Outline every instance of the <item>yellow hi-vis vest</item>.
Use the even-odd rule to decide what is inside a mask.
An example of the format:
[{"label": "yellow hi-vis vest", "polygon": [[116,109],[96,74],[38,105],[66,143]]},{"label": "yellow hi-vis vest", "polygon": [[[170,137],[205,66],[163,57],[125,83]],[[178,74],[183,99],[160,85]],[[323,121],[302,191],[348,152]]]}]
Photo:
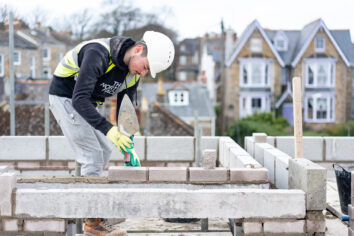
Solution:
[{"label": "yellow hi-vis vest", "polygon": [[[56,68],[54,74],[59,77],[75,77],[75,80],[78,75],[80,70],[78,63],[78,55],[82,47],[90,43],[98,43],[105,47],[108,50],[110,58],[109,65],[105,73],[105,74],[112,70],[115,66],[112,61],[111,58],[110,43],[109,45],[110,38],[103,38],[101,39],[96,39],[83,42],[79,44],[74,48],[66,53]],[[121,86],[117,91],[120,92],[126,89],[135,85],[139,81],[140,75],[131,75],[128,73],[125,79],[125,84],[128,86]]]}]

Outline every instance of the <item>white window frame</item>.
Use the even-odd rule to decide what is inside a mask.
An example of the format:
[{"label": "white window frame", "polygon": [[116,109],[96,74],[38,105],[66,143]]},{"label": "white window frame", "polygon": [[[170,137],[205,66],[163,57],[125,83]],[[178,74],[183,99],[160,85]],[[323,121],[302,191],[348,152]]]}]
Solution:
[{"label": "white window frame", "polygon": [[[270,92],[242,92],[240,93],[239,102],[239,113],[241,118],[251,115],[257,112],[261,113],[266,112],[270,112]],[[257,99],[257,98],[261,99],[261,109],[259,110],[254,110],[252,107],[252,99]],[[245,105],[244,103],[245,100]]]},{"label": "white window frame", "polygon": [[4,61],[5,59],[4,54],[0,54],[0,59],[1,57],[0,62],[0,76],[4,76],[5,74],[5,65]]},{"label": "white window frame", "polygon": [[[305,87],[308,88],[335,88],[336,80],[336,59],[304,59],[305,77]],[[328,79],[326,85],[320,85],[318,82],[318,72],[317,67],[320,65],[326,65],[327,63],[328,69]],[[313,84],[309,84],[309,66],[312,65],[315,67]],[[332,72],[331,68],[333,68]]]},{"label": "white window frame", "polygon": [[[273,62],[271,59],[260,59],[256,58],[254,59],[239,59],[240,64],[240,68],[239,75],[240,75],[239,79],[240,83],[240,87],[270,87],[271,82],[272,78]],[[253,84],[251,79],[252,77],[252,64],[261,64],[262,68],[261,83],[259,84]],[[245,66],[246,67],[248,72],[248,83],[244,83],[244,74],[243,70]],[[267,77],[269,78],[265,82],[266,78],[266,70],[265,72],[266,66],[268,66]]]},{"label": "white window frame", "polygon": [[[305,97],[304,110],[304,121],[310,123],[334,123],[335,121],[335,97],[334,93],[324,92],[322,93],[306,93]],[[321,119],[317,118],[317,99],[319,98],[323,99],[324,98],[328,100],[326,102],[327,106],[327,114],[325,119]],[[313,118],[309,118],[308,104],[308,100],[312,98],[313,100],[313,112]],[[331,105],[331,101],[332,99],[332,103]],[[332,110],[332,115],[331,113]]]},{"label": "white window frame", "polygon": [[[15,50],[17,51],[14,51],[13,59],[14,61],[13,60],[14,65],[21,65],[21,51]],[[16,52],[18,55],[18,60],[15,60],[16,57],[15,56]]]},{"label": "white window frame", "polygon": [[[51,52],[50,48],[43,48],[42,51],[42,59],[46,61],[50,60],[51,58]],[[47,51],[47,55],[45,58],[43,54],[46,49]]]},{"label": "white window frame", "polygon": [[[317,36],[316,38],[315,36],[314,43],[314,48],[316,52],[321,52],[325,51],[326,47],[326,41],[325,37],[321,36]],[[318,47],[318,43],[317,45],[318,40],[321,40],[323,44],[323,47]]]},{"label": "white window frame", "polygon": [[[33,78],[35,78],[36,66],[36,60],[35,56],[31,55],[33,56],[30,56],[30,76]],[[32,63],[33,60],[33,65]]]},{"label": "white window frame", "polygon": [[[282,31],[278,31],[275,36],[274,39],[274,45],[277,51],[287,51],[288,49],[288,39],[284,32]],[[281,47],[276,43],[279,41],[283,41],[283,47]]]},{"label": "white window frame", "polygon": [[258,37],[254,37],[250,39],[250,51],[253,52],[257,53],[258,52],[262,52],[263,48],[262,47],[262,38]]},{"label": "white window frame", "polygon": [[[43,78],[47,78],[50,79],[51,77],[51,69],[52,68],[46,67],[42,69],[42,76]],[[48,71],[47,77],[44,76],[44,71],[48,70],[46,71]]]},{"label": "white window frame", "polygon": [[180,55],[179,60],[179,65],[185,65],[187,62],[187,56],[183,55]]},{"label": "white window frame", "polygon": [[[168,92],[169,100],[169,104],[172,106],[188,106],[189,104],[189,91],[183,90],[173,90]],[[182,100],[183,97],[183,102]]]},{"label": "white window frame", "polygon": [[187,77],[187,72],[185,71],[179,71],[178,74],[178,80],[181,81],[186,81],[188,76]]}]

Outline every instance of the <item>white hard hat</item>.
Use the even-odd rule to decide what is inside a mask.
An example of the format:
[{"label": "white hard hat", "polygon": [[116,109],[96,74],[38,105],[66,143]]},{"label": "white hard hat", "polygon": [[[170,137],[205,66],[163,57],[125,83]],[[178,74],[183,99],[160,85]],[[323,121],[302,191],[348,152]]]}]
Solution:
[{"label": "white hard hat", "polygon": [[161,33],[152,31],[145,31],[143,38],[147,46],[147,58],[149,62],[150,72],[152,77],[155,78],[156,74],[162,71],[167,69],[172,63],[174,58],[175,52],[174,46],[171,40],[165,35]]}]

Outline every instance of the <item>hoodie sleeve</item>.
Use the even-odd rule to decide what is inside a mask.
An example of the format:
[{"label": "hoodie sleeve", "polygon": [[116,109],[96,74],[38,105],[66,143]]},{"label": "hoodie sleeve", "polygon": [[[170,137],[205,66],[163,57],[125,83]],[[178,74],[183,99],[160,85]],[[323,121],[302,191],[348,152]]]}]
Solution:
[{"label": "hoodie sleeve", "polygon": [[[95,105],[96,101],[93,101],[91,96],[93,92],[99,76],[103,75],[105,71],[108,66],[109,60],[109,56],[108,52],[102,45],[98,44],[89,44],[80,50],[79,56],[80,71],[78,76],[76,82],[74,89],[72,98],[72,102],[73,106],[78,113],[92,126],[96,129],[101,131],[105,135],[113,125],[102,116],[100,114],[96,109]],[[80,63],[81,58],[81,65]]]}]

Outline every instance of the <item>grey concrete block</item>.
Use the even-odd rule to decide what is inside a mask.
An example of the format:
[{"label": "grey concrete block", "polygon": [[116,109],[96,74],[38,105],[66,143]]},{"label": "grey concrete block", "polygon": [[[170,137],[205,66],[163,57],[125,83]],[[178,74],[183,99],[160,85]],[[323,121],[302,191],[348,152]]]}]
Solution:
[{"label": "grey concrete block", "polygon": [[194,161],[194,137],[186,136],[181,136],[179,137],[146,137],[147,145],[147,155],[146,159],[154,161]]},{"label": "grey concrete block", "polygon": [[56,220],[50,219],[52,220],[44,219],[38,220],[26,219],[24,222],[24,230],[28,232],[65,232],[65,220],[59,219],[54,219]]},{"label": "grey concrete block", "polygon": [[2,173],[4,174],[0,174],[0,216],[12,216],[12,201],[11,196],[13,191],[16,186],[17,178],[15,173]]},{"label": "grey concrete block", "polygon": [[179,182],[183,182],[187,181],[187,168],[185,167],[149,167],[149,181],[153,182],[158,181],[156,182],[162,181]]},{"label": "grey concrete block", "polygon": [[71,171],[67,170],[22,170],[20,174],[17,175],[22,176],[67,176],[72,175],[74,174],[74,170]]},{"label": "grey concrete block", "polygon": [[275,159],[275,184],[276,188],[281,189],[288,189],[288,176],[289,172],[288,168],[289,164],[289,159],[290,161],[291,157],[286,155],[287,156],[276,156]]},{"label": "grey concrete block", "polygon": [[48,136],[48,158],[51,160],[75,160],[75,154],[72,149],[68,141],[65,136]]},{"label": "grey concrete block", "polygon": [[50,218],[54,216],[61,219],[80,218],[193,218],[258,218],[262,219],[283,218],[289,218],[293,219],[304,218],[306,213],[305,208],[305,195],[303,191],[299,190],[276,190],[254,189],[197,189],[192,190],[184,189],[108,188],[32,189],[18,189],[16,193],[15,216],[25,215],[31,218]]},{"label": "grey concrete block", "polygon": [[231,144],[232,147],[237,145],[234,140],[233,140],[229,137],[220,137],[219,140],[219,160],[218,158],[219,163],[223,166],[228,166],[229,163],[228,154],[227,144]]},{"label": "grey concrete block", "polygon": [[354,137],[324,137],[326,148],[326,155],[325,160],[328,161],[353,161],[354,159],[353,152],[354,154]]},{"label": "grey concrete block", "polygon": [[218,154],[219,137],[213,136],[202,136],[201,139],[201,149],[202,151],[206,149],[215,149],[217,152]]},{"label": "grey concrete block", "polygon": [[16,219],[3,219],[2,222],[2,227],[3,227],[2,231],[9,232],[18,232],[19,230],[18,224],[18,220]]},{"label": "grey concrete block", "polygon": [[[304,158],[305,158],[312,161],[322,161],[323,159],[323,137],[303,137],[303,152]],[[285,137],[278,136],[277,139],[277,148],[294,158],[295,157],[294,144],[294,137],[290,137],[284,136]]]},{"label": "grey concrete block", "polygon": [[145,167],[135,167],[115,166],[110,166],[108,172],[108,180],[111,181],[125,181],[136,182],[147,181],[147,168]]},{"label": "grey concrete block", "polygon": [[[262,165],[261,165],[254,159],[249,155],[238,155],[236,154],[237,150],[237,148],[231,150],[232,155],[231,156],[232,162],[230,162],[230,167],[247,168],[262,168]],[[235,149],[235,153],[234,151]]]},{"label": "grey concrete block", "polygon": [[273,221],[265,221],[264,224],[264,233],[280,234],[295,233],[301,233],[299,234],[305,233],[305,220],[277,220]]},{"label": "grey concrete block", "polygon": [[264,133],[253,133],[252,136],[253,138],[255,143],[266,143],[267,141],[267,135]]},{"label": "grey concrete block", "polygon": [[245,149],[253,158],[254,156],[254,143],[255,145],[254,138],[252,137],[245,137]]},{"label": "grey concrete block", "polygon": [[275,146],[275,137],[273,136],[267,136],[267,143],[273,146]]},{"label": "grey concrete block", "polygon": [[202,166],[203,168],[212,169],[216,168],[217,151],[214,149],[204,149],[203,152],[203,162]]},{"label": "grey concrete block", "polygon": [[206,169],[198,167],[191,167],[190,166],[189,171],[190,182],[194,183],[197,182],[206,183],[219,182],[226,182],[228,179],[227,173],[227,169],[226,168]]},{"label": "grey concrete block", "polygon": [[0,174],[8,172],[8,166],[0,166]]},{"label": "grey concrete block", "polygon": [[306,159],[302,158],[298,158],[294,159],[289,159],[289,189],[299,189],[303,190],[306,194],[306,210],[322,210],[326,208],[326,179],[327,173],[326,169]]},{"label": "grey concrete block", "polygon": [[[145,141],[146,137],[144,136],[135,136],[133,140],[134,142],[134,148],[141,161],[146,160],[145,153]],[[110,159],[110,160],[115,161],[120,161],[124,160],[124,156],[123,155],[118,149],[115,145],[112,144],[112,153]]]},{"label": "grey concrete block", "polygon": [[254,157],[256,161],[260,163],[260,164],[264,166],[264,150],[267,149],[274,149],[274,146],[271,145],[267,143],[256,143],[254,146]]},{"label": "grey concrete block", "polygon": [[234,183],[236,182],[239,183],[267,183],[268,181],[268,170],[264,168],[255,169],[243,168],[230,168],[230,181]]},{"label": "grey concrete block", "polygon": [[0,160],[46,160],[46,136],[2,136],[0,139],[0,149],[1,151]]}]

